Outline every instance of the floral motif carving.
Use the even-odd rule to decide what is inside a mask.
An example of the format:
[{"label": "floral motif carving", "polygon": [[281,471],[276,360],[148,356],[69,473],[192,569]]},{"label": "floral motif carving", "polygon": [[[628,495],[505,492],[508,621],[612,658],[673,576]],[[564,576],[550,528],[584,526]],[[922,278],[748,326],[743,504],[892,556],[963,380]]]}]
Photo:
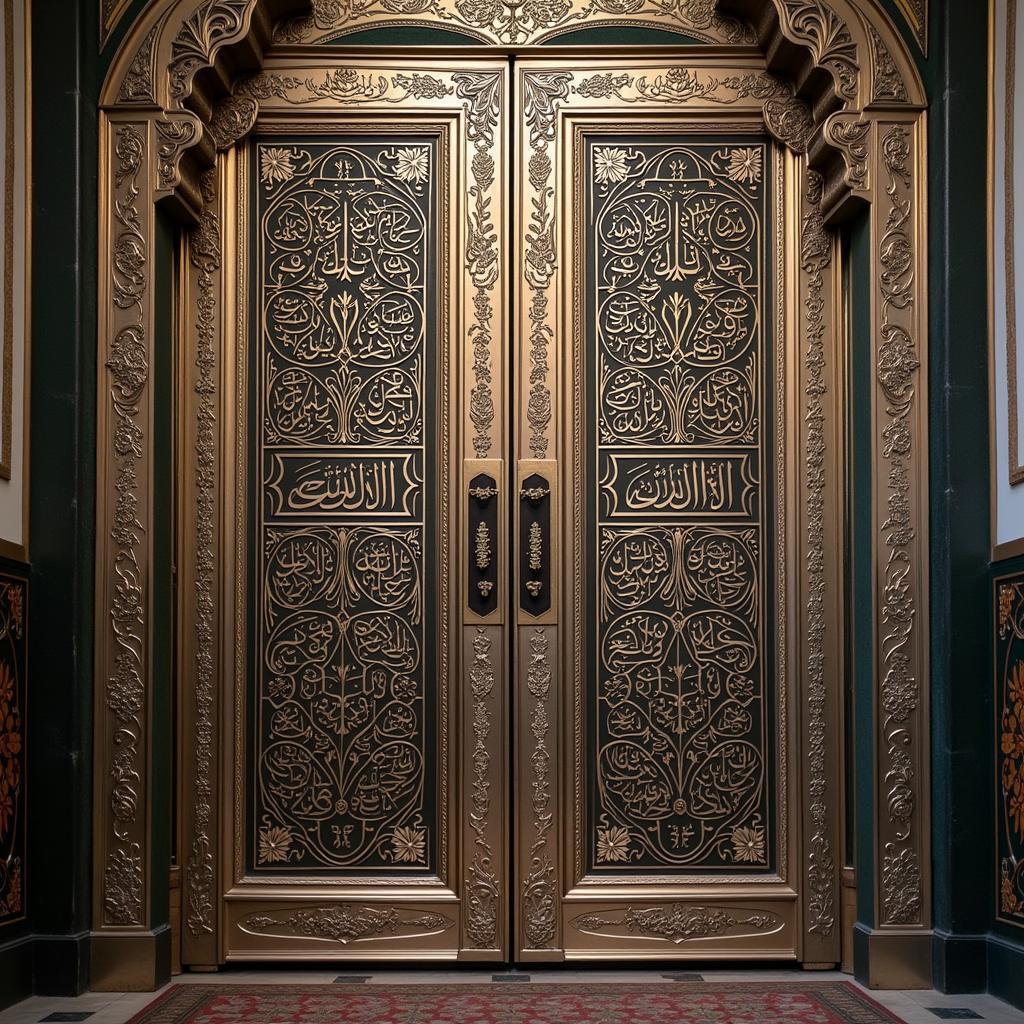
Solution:
[{"label": "floral motif carving", "polygon": [[137,50],[121,84],[117,100],[122,103],[154,102],[153,71],[154,49],[159,27],[154,26]]},{"label": "floral motif carving", "polygon": [[734,18],[720,15],[713,0],[357,0],[313,0],[313,13],[290,21],[278,29],[277,40],[292,44],[335,38],[370,22],[393,20],[400,23],[418,19],[449,26],[486,41],[514,45],[539,42],[558,31],[582,27],[598,19],[618,23],[644,19],[674,30],[720,43],[753,43],[752,29]]},{"label": "floral motif carving", "polygon": [[493,310],[490,293],[500,274],[497,234],[492,217],[490,191],[495,179],[495,166],[492,152],[501,99],[501,75],[496,72],[460,72],[453,75],[457,96],[465,101],[468,113],[468,136],[475,149],[471,165],[472,182],[469,189],[467,257],[469,270],[475,290],[473,306],[475,321],[470,327],[469,335],[472,346],[474,379],[470,394],[470,416],[474,429],[472,443],[477,458],[486,458],[492,450],[491,434],[495,412],[492,384],[491,354]]},{"label": "floral motif carving", "polygon": [[160,189],[170,191],[180,182],[179,164],[183,153],[197,141],[201,134],[200,122],[192,115],[182,115],[171,118],[159,118],[154,123],[158,141],[157,152],[157,182]]},{"label": "floral motif carving", "polygon": [[547,382],[549,370],[548,351],[553,335],[548,319],[549,301],[548,288],[556,267],[555,221],[552,202],[554,190],[550,183],[552,164],[546,146],[554,137],[556,111],[559,102],[568,96],[573,75],[567,71],[529,72],[523,76],[525,122],[529,129],[530,145],[534,152],[529,162],[529,179],[534,195],[531,203],[530,222],[525,236],[526,246],[524,272],[532,297],[529,307],[530,337],[527,419],[530,432],[529,447],[534,459],[546,458],[549,444],[547,430],[552,414],[551,393]]},{"label": "floral motif carving", "polygon": [[207,171],[202,180],[204,211],[189,239],[189,259],[196,276],[195,372],[194,473],[195,503],[194,508],[195,574],[193,585],[195,637],[193,702],[194,716],[194,757],[191,804],[192,840],[185,866],[185,923],[193,936],[212,934],[214,915],[214,873],[212,829],[215,745],[214,705],[216,700],[215,653],[215,624],[217,479],[217,274],[221,265],[221,240],[215,171]]},{"label": "floral motif carving", "polygon": [[844,156],[846,168],[845,177],[846,182],[853,191],[865,191],[868,186],[868,164],[869,150],[868,141],[870,137],[871,122],[853,117],[836,117],[829,121],[826,130],[826,137]]},{"label": "floral motif carving", "polygon": [[234,95],[217,104],[207,128],[219,150],[226,150],[248,134],[255,124],[258,113],[258,106],[256,101],[250,97],[242,95]]},{"label": "floral motif carving", "polygon": [[211,63],[216,48],[242,29],[245,16],[252,6],[252,0],[206,0],[185,20],[172,44],[168,69],[171,96],[178,100],[188,95],[195,73]]},{"label": "floral motif carving", "polygon": [[0,925],[22,918],[25,912],[25,894],[23,888],[23,866],[27,853],[25,828],[26,802],[24,766],[27,752],[25,744],[24,720],[26,700],[26,662],[27,632],[25,626],[27,583],[23,578],[5,572],[0,574]]},{"label": "floral motif carving", "polygon": [[875,100],[890,100],[896,102],[907,102],[908,96],[906,87],[888,48],[874,25],[868,23],[868,35],[872,51],[874,73],[872,87]]},{"label": "floral motif carving", "polygon": [[919,733],[920,681],[914,656],[918,600],[913,581],[917,547],[911,478],[915,441],[913,432],[917,374],[920,364],[911,330],[915,305],[915,258],[912,231],[914,213],[909,126],[898,123],[887,127],[881,141],[881,155],[888,181],[886,189],[887,209],[878,244],[880,319],[875,371],[885,405],[881,430],[881,456],[887,466],[887,515],[880,527],[886,554],[881,586],[879,666],[882,745],[880,769],[892,838],[885,845],[882,866],[882,923],[907,925],[921,923],[923,886],[914,816],[917,801],[912,758]]},{"label": "floral motif carving", "polygon": [[857,45],[845,23],[824,0],[777,0],[776,5],[788,34],[809,46],[816,63],[829,69],[834,77],[840,99],[849,100],[856,98],[860,71]]},{"label": "floral motif carving", "polygon": [[243,930],[257,934],[325,940],[345,944],[403,934],[429,934],[445,931],[455,924],[449,917],[436,913],[417,913],[399,910],[393,907],[376,907],[341,904],[336,906],[306,908],[287,914],[254,914],[243,919],[240,924]]},{"label": "floral motif carving", "polygon": [[825,646],[827,637],[826,596],[826,536],[825,532],[826,492],[828,485],[825,401],[828,391],[825,375],[827,326],[824,275],[832,263],[832,242],[825,228],[821,208],[824,181],[819,173],[808,169],[801,241],[801,266],[805,279],[805,325],[806,407],[804,417],[806,433],[805,497],[807,509],[807,614],[806,637],[807,653],[805,695],[807,707],[807,771],[810,797],[809,810],[810,831],[807,870],[809,931],[827,937],[834,931],[836,877],[827,801],[829,787],[826,746],[828,739],[826,664]]},{"label": "floral motif carving", "polygon": [[731,910],[678,904],[665,907],[660,906],[637,908],[631,907],[613,917],[606,914],[583,915],[571,922],[576,931],[594,933],[616,931],[621,934],[663,939],[678,945],[691,941],[720,937],[725,935],[777,931],[782,922],[772,913],[758,913],[742,916]]},{"label": "floral motif carving", "polygon": [[996,784],[999,798],[999,816],[997,824],[996,841],[1000,878],[998,918],[1024,928],[1024,574],[998,579],[995,586],[995,660],[999,746]]},{"label": "floral motif carving", "polygon": [[551,806],[550,752],[548,748],[549,721],[547,711],[552,675],[548,657],[548,639],[544,629],[536,628],[530,636],[527,672],[527,689],[533,701],[530,729],[535,741],[531,762],[532,768],[532,832],[527,876],[524,880],[522,896],[523,928],[527,949],[549,949],[555,940],[556,912],[555,869],[548,850],[548,836],[554,821]]},{"label": "floral motif carving", "polygon": [[805,154],[814,131],[814,119],[809,107],[803,101],[791,96],[785,99],[770,98],[765,102],[764,109],[765,124],[771,134],[780,142],[799,154]]},{"label": "floral motif carving", "polygon": [[146,695],[144,676],[146,609],[141,561],[145,555],[146,485],[142,478],[146,440],[143,401],[150,369],[144,301],[147,284],[148,242],[143,230],[140,211],[141,177],[146,150],[145,130],[142,125],[124,124],[117,126],[113,142],[114,168],[110,258],[111,334],[105,365],[109,375],[109,412],[113,422],[110,453],[114,496],[108,556],[110,672],[105,685],[105,707],[110,714],[109,819],[101,901],[104,924],[118,926],[143,924],[143,881],[139,843],[132,838],[137,828],[142,788],[141,763]]},{"label": "floral motif carving", "polygon": [[470,674],[473,702],[473,717],[472,790],[469,820],[474,836],[475,854],[469,868],[466,884],[466,935],[475,948],[487,949],[496,948],[499,888],[492,850],[487,833],[490,804],[490,771],[491,757],[488,747],[491,725],[489,702],[493,695],[495,676],[491,654],[492,642],[485,629],[479,628],[473,640],[473,660]]}]

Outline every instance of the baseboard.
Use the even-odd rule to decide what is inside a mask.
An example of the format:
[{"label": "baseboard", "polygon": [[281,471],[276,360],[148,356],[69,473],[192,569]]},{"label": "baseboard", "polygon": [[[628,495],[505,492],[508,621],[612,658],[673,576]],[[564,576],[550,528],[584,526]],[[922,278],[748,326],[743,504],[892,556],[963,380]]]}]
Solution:
[{"label": "baseboard", "polygon": [[171,930],[166,924],[153,931],[114,932],[110,931],[94,932],[90,938],[91,945],[90,960],[91,973],[90,984],[94,991],[154,992],[170,980],[171,960]]},{"label": "baseboard", "polygon": [[0,945],[0,1011],[32,995],[32,960],[34,940],[32,936],[27,935]]},{"label": "baseboard", "polygon": [[990,993],[1019,1009],[1024,1009],[1024,946],[997,935],[991,934],[988,939],[988,989]]},{"label": "baseboard", "polygon": [[894,930],[873,930],[859,923],[854,928],[854,969],[857,980],[868,989],[889,990],[908,989],[915,990],[932,988],[932,932],[922,930],[904,931]]},{"label": "baseboard", "polygon": [[90,953],[89,932],[83,932],[75,935],[36,935],[33,939],[33,969],[35,994],[55,996],[77,996],[88,990],[90,971]]},{"label": "baseboard", "polygon": [[933,937],[932,948],[933,986],[943,993],[952,994],[982,993],[986,991],[988,974],[987,963],[989,935],[964,935],[935,930]]}]

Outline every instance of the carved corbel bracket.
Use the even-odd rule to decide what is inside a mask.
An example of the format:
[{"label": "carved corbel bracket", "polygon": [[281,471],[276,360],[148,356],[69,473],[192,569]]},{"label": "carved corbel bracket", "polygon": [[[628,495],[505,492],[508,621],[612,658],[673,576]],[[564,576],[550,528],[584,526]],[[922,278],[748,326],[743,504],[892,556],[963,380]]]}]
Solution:
[{"label": "carved corbel bracket", "polygon": [[254,124],[258,106],[253,99],[231,95],[235,80],[259,69],[279,22],[310,13],[313,0],[183,0],[166,16],[151,26],[132,52],[119,58],[124,66],[114,105],[157,108],[154,124],[159,158],[154,195],[156,202],[169,205],[179,217],[194,222],[202,216],[200,178],[214,164],[217,152],[231,146],[248,132]]},{"label": "carved corbel bracket", "polygon": [[790,100],[772,100],[765,104],[765,121],[772,135],[798,153],[807,153],[810,166],[822,173],[824,181],[822,210],[827,224],[841,219],[870,199],[871,118],[866,112],[876,104],[890,107],[910,103],[910,92],[896,61],[878,30],[871,24],[865,30],[858,18],[851,24],[824,0],[717,0],[720,12],[744,19],[751,23],[770,70],[792,84],[793,96]]}]

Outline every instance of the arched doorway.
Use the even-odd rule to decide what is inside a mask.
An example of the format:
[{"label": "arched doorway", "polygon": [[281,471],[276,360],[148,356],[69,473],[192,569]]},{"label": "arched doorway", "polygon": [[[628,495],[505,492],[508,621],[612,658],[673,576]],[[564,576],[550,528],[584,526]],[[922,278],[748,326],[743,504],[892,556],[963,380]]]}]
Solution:
[{"label": "arched doorway", "polygon": [[[184,962],[208,967],[230,959],[788,959],[819,965],[839,961],[845,546],[847,387],[844,249],[832,227],[867,207],[871,276],[863,292],[872,324],[877,723],[876,930],[884,940],[927,936],[926,657],[918,606],[925,596],[924,411],[915,386],[924,358],[922,95],[911,66],[874,5],[775,2],[623,11],[614,5],[459,5],[400,11],[181,0],[145,14],[112,72],[103,119],[101,333],[99,656],[96,947],[145,938],[152,876],[153,695],[167,655],[180,688],[178,798]],[[608,49],[538,43],[602,24],[676,30],[691,42]],[[473,44],[395,49],[347,33],[454,28]],[[175,650],[162,647],[162,564],[177,566]],[[175,506],[174,557],[158,545],[160,504]]]}]

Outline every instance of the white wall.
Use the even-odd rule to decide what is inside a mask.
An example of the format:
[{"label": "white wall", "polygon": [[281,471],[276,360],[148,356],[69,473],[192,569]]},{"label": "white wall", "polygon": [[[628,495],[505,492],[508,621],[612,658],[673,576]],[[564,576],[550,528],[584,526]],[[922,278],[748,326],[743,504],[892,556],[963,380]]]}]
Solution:
[{"label": "white wall", "polygon": [[[993,154],[991,172],[993,211],[992,237],[993,317],[992,348],[994,509],[993,514],[993,545],[1012,544],[1024,538],[1024,4],[1018,0],[993,0]],[[1018,437],[1015,464],[1022,479],[1015,485],[1011,479],[1011,424],[1016,423]]]}]

